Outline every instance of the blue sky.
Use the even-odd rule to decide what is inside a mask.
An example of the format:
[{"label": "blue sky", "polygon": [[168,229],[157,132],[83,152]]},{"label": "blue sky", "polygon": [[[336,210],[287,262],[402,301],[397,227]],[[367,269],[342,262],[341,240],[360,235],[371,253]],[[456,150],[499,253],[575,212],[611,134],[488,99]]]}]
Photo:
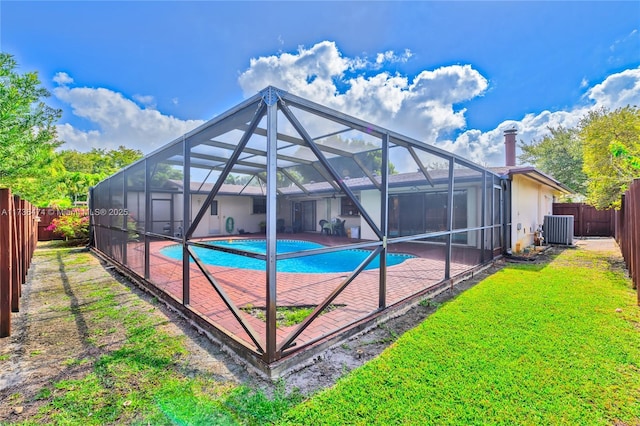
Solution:
[{"label": "blue sky", "polygon": [[14,55],[22,71],[38,71],[42,84],[52,92],[50,103],[65,112],[59,124],[59,136],[66,141],[64,148],[87,150],[93,147],[114,148],[122,144],[149,152],[272,84],[293,93],[450,150],[483,164],[498,165],[503,161],[502,130],[515,125],[519,131],[518,139],[526,142],[543,137],[548,126],[573,127],[588,109],[602,106],[612,109],[629,104],[640,105],[640,2],[381,2],[225,2],[209,1],[182,2],[4,1],[0,2],[0,50]]}]

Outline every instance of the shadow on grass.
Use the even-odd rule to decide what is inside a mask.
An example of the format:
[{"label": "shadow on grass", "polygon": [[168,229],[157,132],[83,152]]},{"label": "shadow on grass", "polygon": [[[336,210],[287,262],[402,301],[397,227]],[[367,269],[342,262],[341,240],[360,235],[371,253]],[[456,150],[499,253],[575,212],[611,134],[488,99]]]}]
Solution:
[{"label": "shadow on grass", "polygon": [[89,329],[81,311],[81,309],[79,301],[72,289],[70,283],[66,270],[65,264],[63,260],[63,253],[57,253],[57,258],[59,266],[60,277],[64,291],[70,302],[70,311],[73,316],[79,335],[80,335],[83,347],[86,351],[92,345],[88,342],[89,334]]}]

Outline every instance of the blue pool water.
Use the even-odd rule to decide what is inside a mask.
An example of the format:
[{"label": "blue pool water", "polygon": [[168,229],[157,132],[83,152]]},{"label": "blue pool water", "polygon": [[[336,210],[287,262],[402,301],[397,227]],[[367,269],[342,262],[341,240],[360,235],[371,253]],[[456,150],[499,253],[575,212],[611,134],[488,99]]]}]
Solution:
[{"label": "blue pool water", "polygon": [[[281,260],[277,261],[277,272],[314,273],[349,272],[354,271],[371,252],[364,250],[344,250],[334,252]],[[197,255],[206,264],[218,266],[257,270],[266,270],[266,261],[244,256],[197,247],[193,247]],[[209,242],[213,246],[230,247],[240,250],[263,254],[266,253],[266,240],[228,240]],[[312,242],[291,240],[277,240],[277,250],[278,254],[326,247]],[[182,245],[171,245],[160,250],[163,255],[176,259],[182,259]],[[387,266],[397,265],[414,256],[405,254],[387,254]],[[378,256],[364,269],[375,269],[379,267],[379,256]]]}]

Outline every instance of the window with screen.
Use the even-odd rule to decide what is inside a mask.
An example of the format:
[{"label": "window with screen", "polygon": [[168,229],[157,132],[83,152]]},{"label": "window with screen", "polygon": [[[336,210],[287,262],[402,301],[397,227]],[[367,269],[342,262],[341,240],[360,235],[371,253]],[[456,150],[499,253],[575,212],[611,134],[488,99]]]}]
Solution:
[{"label": "window with screen", "polygon": [[254,197],[253,200],[253,214],[265,214],[267,210],[266,205],[266,197]]}]

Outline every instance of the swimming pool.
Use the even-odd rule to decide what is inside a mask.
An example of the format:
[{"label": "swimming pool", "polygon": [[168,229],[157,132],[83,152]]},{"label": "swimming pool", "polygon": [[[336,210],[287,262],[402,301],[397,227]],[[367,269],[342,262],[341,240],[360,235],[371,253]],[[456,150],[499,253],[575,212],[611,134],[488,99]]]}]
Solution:
[{"label": "swimming pool", "polygon": [[[371,251],[361,250],[344,250],[340,251],[281,260],[277,260],[277,272],[307,273],[322,273],[351,272],[356,269],[365,258],[369,255]],[[266,261],[225,252],[197,247],[193,247],[197,255],[205,264],[217,266],[256,270],[266,270]],[[215,246],[230,247],[240,250],[263,254],[266,253],[266,239],[244,239],[242,240],[228,240],[212,241],[208,243]],[[313,242],[294,240],[278,240],[276,245],[278,254],[313,249],[324,248],[325,246]],[[163,255],[176,259],[182,259],[182,245],[171,245],[160,250]],[[387,266],[397,265],[414,256],[406,254],[387,254]],[[374,269],[379,268],[379,256],[378,256],[364,269]]]}]

